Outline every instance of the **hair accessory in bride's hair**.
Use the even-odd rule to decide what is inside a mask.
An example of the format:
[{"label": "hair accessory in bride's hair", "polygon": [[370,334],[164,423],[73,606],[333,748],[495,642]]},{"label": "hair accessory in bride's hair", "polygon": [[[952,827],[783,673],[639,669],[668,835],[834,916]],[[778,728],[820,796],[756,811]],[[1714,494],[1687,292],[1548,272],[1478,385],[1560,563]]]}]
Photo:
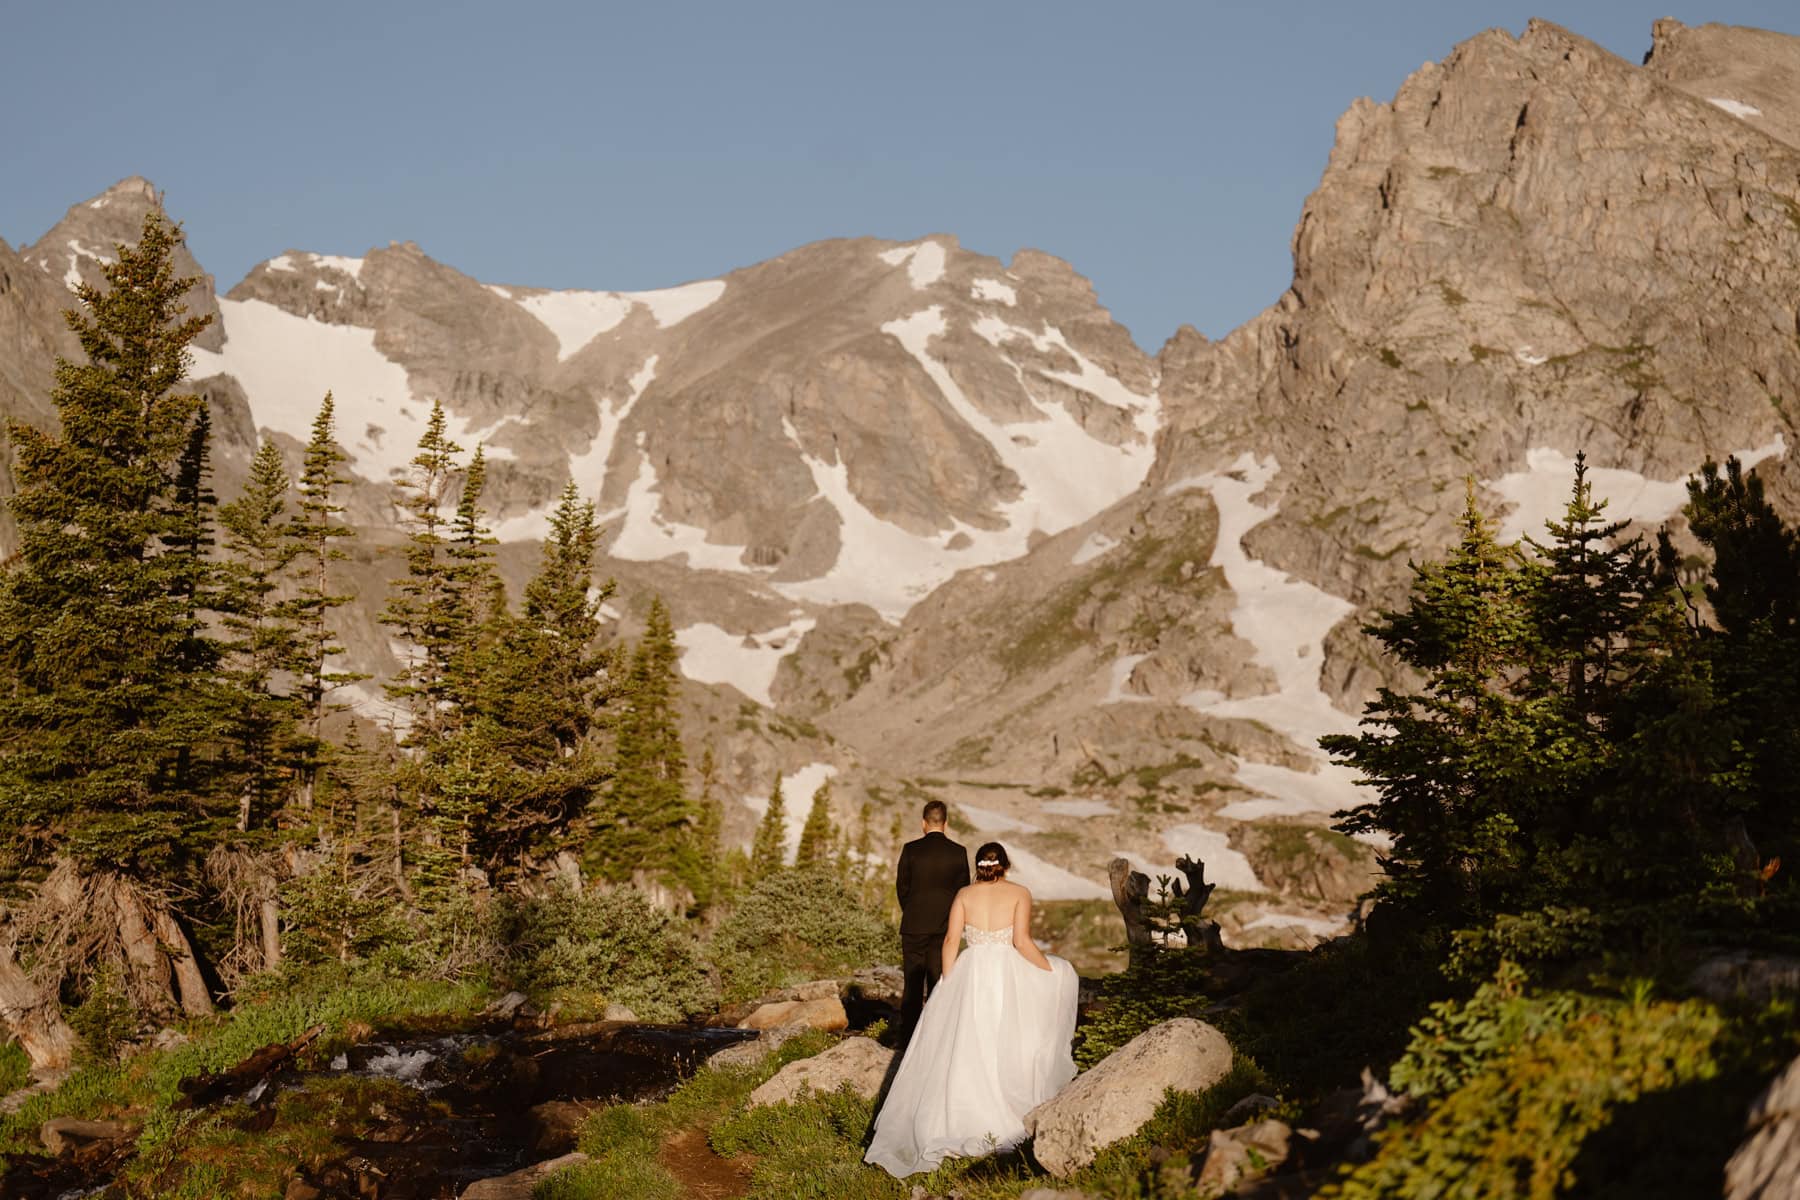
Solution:
[{"label": "hair accessory in bride's hair", "polygon": [[976,866],[995,866],[999,865],[999,858],[990,856],[978,860]]}]

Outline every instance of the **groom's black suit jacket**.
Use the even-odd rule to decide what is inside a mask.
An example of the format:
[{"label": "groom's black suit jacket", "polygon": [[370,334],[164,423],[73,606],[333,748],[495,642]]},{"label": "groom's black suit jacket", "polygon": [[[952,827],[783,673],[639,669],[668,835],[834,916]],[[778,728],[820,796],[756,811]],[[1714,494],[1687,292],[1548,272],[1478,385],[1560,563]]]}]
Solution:
[{"label": "groom's black suit jacket", "polygon": [[897,866],[896,887],[902,913],[900,931],[903,938],[942,937],[947,930],[948,916],[956,893],[970,883],[967,851],[962,845],[950,840],[940,831],[931,831],[903,846]]}]

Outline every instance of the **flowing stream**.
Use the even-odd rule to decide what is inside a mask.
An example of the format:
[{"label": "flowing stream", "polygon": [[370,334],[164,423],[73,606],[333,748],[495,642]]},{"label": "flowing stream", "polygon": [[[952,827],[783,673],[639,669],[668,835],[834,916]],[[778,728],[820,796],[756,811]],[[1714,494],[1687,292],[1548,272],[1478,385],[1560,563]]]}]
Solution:
[{"label": "flowing stream", "polygon": [[[428,1032],[355,1046],[322,1065],[280,1070],[239,1095],[210,1106],[247,1134],[268,1134],[310,1091],[323,1097],[329,1080],[353,1077],[401,1084],[340,1129],[328,1103],[317,1106],[313,1119],[330,1138],[330,1148],[307,1164],[302,1177],[320,1197],[392,1200],[451,1200],[474,1180],[499,1175],[566,1151],[584,1110],[607,1103],[658,1099],[699,1067],[711,1053],[755,1034],[730,1028],[600,1023],[541,1032],[482,1027]],[[21,1157],[0,1180],[0,1196],[20,1200],[74,1200],[125,1195],[112,1181],[129,1160],[129,1152],[99,1145],[53,1158]]]}]

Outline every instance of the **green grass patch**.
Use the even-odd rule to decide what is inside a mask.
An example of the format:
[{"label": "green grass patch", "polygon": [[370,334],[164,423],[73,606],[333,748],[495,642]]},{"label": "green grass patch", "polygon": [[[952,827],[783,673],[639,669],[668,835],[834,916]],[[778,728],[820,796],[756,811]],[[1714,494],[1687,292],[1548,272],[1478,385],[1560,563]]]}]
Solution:
[{"label": "green grass patch", "polygon": [[31,1081],[29,1056],[15,1041],[0,1045],[0,1095],[5,1095],[29,1085]]}]

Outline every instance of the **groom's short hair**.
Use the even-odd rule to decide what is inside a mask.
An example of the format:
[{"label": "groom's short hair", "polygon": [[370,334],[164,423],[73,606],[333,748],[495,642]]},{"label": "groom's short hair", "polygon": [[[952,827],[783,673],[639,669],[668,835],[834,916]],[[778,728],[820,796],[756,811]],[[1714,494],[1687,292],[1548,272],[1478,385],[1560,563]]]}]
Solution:
[{"label": "groom's short hair", "polygon": [[922,819],[927,825],[936,826],[942,826],[946,824],[948,815],[947,805],[940,799],[932,799],[925,804],[922,811]]}]

